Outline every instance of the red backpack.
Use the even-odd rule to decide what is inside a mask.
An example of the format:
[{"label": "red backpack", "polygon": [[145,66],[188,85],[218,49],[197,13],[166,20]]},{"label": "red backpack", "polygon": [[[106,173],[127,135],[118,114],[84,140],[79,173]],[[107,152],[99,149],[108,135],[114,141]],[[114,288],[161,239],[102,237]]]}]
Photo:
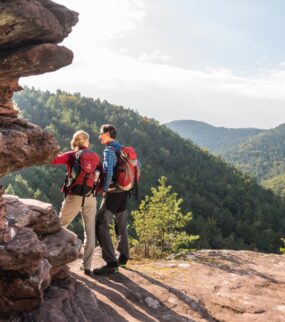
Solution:
[{"label": "red backpack", "polygon": [[122,146],[120,150],[116,152],[118,157],[118,161],[116,174],[115,178],[115,185],[120,189],[124,191],[129,191],[133,189],[135,190],[136,199],[138,196],[138,183],[140,179],[141,171],[139,166],[139,162],[137,158],[137,155],[134,148],[130,146],[126,147]]},{"label": "red backpack", "polygon": [[[70,173],[67,173],[67,176],[65,186],[65,192],[70,192],[79,195],[83,196],[83,200],[87,193],[91,191],[94,192],[95,186],[98,183],[100,174],[99,169],[100,163],[100,159],[98,155],[94,152],[88,149],[82,149],[74,153],[71,163]],[[84,205],[84,199],[83,202]]]}]

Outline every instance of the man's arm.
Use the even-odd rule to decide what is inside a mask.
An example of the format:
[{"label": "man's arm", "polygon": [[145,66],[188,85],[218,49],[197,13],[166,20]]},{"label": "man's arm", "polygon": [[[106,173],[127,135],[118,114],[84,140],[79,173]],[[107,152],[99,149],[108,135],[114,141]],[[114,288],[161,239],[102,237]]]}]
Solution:
[{"label": "man's arm", "polygon": [[104,174],[103,187],[103,196],[106,195],[106,191],[107,192],[112,181],[113,176],[114,172],[114,168],[116,160],[116,156],[114,151],[109,148],[105,148],[105,149],[103,153],[104,158],[103,163]]}]

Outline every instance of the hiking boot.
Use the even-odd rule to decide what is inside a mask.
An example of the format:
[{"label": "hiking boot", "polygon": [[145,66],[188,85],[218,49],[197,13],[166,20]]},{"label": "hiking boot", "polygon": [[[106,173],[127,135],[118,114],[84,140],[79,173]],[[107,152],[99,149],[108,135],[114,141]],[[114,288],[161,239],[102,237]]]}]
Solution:
[{"label": "hiking boot", "polygon": [[82,266],[81,265],[80,270],[84,271],[84,274],[90,276],[94,275],[93,274],[92,270],[88,269],[86,269]]},{"label": "hiking boot", "polygon": [[125,267],[128,261],[128,258],[123,255],[120,255],[118,259],[118,266]]},{"label": "hiking boot", "polygon": [[102,275],[100,276],[108,275],[116,273],[120,272],[119,271],[118,267],[111,267],[107,265],[100,267],[93,270],[93,273],[96,275]]},{"label": "hiking boot", "polygon": [[84,269],[84,274],[90,276],[94,275],[93,274],[92,270],[88,269]]}]

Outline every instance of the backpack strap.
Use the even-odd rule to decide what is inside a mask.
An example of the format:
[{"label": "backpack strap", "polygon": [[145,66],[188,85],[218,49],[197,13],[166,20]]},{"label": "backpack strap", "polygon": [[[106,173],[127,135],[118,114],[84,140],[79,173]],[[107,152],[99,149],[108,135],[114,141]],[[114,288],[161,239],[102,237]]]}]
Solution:
[{"label": "backpack strap", "polygon": [[138,172],[137,166],[134,167],[135,171],[134,186],[134,192],[135,198],[138,202],[138,185],[137,174],[137,170]]},{"label": "backpack strap", "polygon": [[82,197],[83,195],[82,200],[81,207],[83,208],[85,201],[86,194],[84,190],[85,187],[90,174],[86,174],[84,178],[81,190]]}]

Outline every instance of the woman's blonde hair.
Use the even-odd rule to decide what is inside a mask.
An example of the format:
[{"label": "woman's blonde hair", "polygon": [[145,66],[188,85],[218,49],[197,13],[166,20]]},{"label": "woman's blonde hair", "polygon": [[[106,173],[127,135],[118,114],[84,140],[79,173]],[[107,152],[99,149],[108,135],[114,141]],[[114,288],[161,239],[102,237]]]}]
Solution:
[{"label": "woman's blonde hair", "polygon": [[86,146],[86,141],[89,140],[89,134],[86,132],[82,130],[78,130],[80,131],[75,132],[71,141],[71,148],[73,149],[77,148],[81,148],[85,146]]}]

